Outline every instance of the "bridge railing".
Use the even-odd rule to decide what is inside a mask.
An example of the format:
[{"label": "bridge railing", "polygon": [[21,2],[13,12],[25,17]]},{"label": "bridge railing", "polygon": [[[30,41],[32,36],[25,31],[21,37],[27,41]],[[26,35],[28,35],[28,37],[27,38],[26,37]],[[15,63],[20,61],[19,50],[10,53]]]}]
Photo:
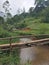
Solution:
[{"label": "bridge railing", "polygon": [[[24,35],[20,36],[12,37],[0,38],[0,44],[4,44],[9,43],[11,44],[13,42],[18,42],[20,38],[29,38],[33,40],[43,38],[49,38],[49,34],[40,34],[42,35],[38,34],[40,35]],[[14,39],[15,39],[15,40],[14,41]],[[2,41],[4,42],[1,42]]]},{"label": "bridge railing", "polygon": [[0,40],[5,40],[10,39],[21,38],[25,38],[36,37],[41,37],[39,36],[43,37],[47,37],[45,38],[49,37],[49,34],[40,34],[36,35],[26,35],[18,36],[12,37],[0,38]]},{"label": "bridge railing", "polygon": [[[19,42],[20,40],[20,38],[29,38],[33,39],[34,38],[42,36],[41,37],[43,36],[47,38],[49,36],[49,34],[45,34],[47,35],[43,34],[41,35],[30,35],[20,36],[12,37],[0,38],[0,44],[9,44],[10,45],[10,49],[13,42]],[[45,40],[48,41],[47,39]],[[15,39],[15,40],[14,41],[14,39]],[[1,41],[2,41],[2,42],[1,43]]]}]

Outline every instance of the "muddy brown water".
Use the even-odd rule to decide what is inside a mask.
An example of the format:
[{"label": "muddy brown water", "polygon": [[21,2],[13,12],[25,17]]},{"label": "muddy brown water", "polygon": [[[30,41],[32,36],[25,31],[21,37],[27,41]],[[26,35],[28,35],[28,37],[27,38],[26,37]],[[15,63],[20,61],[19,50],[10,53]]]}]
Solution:
[{"label": "muddy brown water", "polygon": [[28,63],[26,62],[30,62],[31,65],[49,65],[49,47],[47,46],[36,46],[38,47],[33,46],[35,47],[23,48],[21,50],[20,55],[20,59],[22,59],[19,61],[23,64]]}]

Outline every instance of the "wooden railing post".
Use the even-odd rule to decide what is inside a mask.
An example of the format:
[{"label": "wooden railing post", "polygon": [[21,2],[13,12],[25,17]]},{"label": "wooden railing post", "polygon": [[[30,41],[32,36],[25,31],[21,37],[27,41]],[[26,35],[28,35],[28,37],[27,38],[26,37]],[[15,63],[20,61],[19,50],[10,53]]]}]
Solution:
[{"label": "wooden railing post", "polygon": [[12,46],[12,44],[11,46],[12,42],[11,43],[12,39],[13,38],[8,39],[10,40],[10,54],[11,56]]}]

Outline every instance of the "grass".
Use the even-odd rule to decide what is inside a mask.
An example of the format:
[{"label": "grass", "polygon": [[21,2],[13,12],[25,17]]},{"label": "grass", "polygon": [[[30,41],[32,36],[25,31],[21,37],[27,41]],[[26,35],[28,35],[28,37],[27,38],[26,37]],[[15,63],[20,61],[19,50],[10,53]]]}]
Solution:
[{"label": "grass", "polygon": [[32,30],[28,31],[16,30],[16,33],[17,31],[20,35],[21,33],[24,34],[22,33],[27,34],[32,34],[36,35],[41,34],[49,34],[49,23],[43,23],[41,22],[41,18],[36,19],[32,17],[28,18],[26,18],[18,23],[22,23],[24,20],[27,26],[26,28],[30,28]]},{"label": "grass", "polygon": [[[15,36],[24,35],[34,35],[45,34],[49,34],[49,23],[43,23],[39,22],[42,20],[40,19],[36,19],[32,17],[28,18],[26,18],[20,22],[18,23],[22,23],[24,20],[27,25],[28,26],[26,27],[31,29],[27,31],[25,30],[16,30],[11,32],[10,30],[10,32],[6,30],[5,31],[1,25],[0,27],[0,35],[3,35],[0,37],[4,36],[2,37],[10,37],[14,36],[15,38]],[[2,40],[4,41],[0,40],[0,44],[6,44],[10,43],[10,41],[8,40]],[[11,43],[12,42],[13,43],[20,41],[19,40],[17,37],[16,39],[12,39]]]},{"label": "grass", "polygon": [[7,44],[19,42],[19,38],[15,38],[15,39],[10,40],[12,41],[8,40],[0,40],[0,44]]},{"label": "grass", "polygon": [[20,49],[16,48],[11,52],[11,56],[10,53],[10,51],[5,51],[7,52],[0,51],[1,52],[3,53],[0,53],[0,65],[18,65],[20,62],[19,54],[19,50]]}]

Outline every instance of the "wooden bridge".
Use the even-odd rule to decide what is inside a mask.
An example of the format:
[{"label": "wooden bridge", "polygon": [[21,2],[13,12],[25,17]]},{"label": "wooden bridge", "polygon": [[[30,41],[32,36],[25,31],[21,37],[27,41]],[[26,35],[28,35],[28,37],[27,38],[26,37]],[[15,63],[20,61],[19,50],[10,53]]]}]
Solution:
[{"label": "wooden bridge", "polygon": [[16,37],[12,37],[4,38],[0,38],[0,40],[9,40],[10,41],[9,44],[0,44],[0,49],[5,50],[10,49],[10,50],[15,47],[23,48],[22,47],[24,48],[25,47],[37,46],[40,46],[49,44],[49,38],[46,38],[37,40],[33,40],[25,42],[20,42],[12,43],[11,40],[17,38],[32,38],[34,36],[18,36]]}]

